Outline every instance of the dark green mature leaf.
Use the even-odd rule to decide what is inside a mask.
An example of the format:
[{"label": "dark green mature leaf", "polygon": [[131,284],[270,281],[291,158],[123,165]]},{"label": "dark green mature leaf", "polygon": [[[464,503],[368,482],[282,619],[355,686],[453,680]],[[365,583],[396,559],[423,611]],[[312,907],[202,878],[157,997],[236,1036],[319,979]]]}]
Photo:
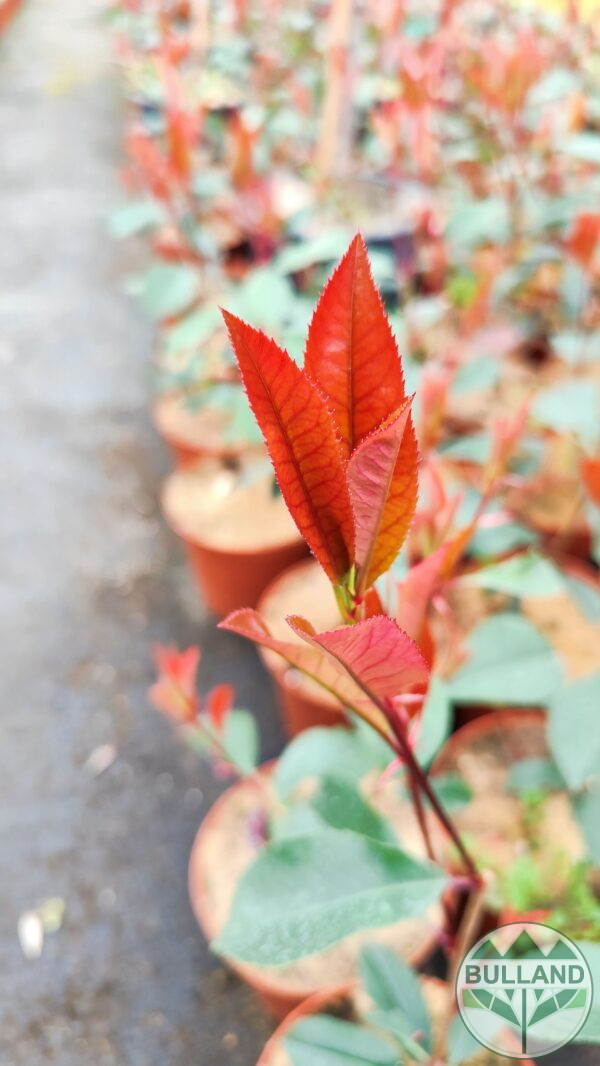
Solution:
[{"label": "dark green mature leaf", "polygon": [[570,594],[583,614],[592,621],[600,621],[600,592],[587,581],[568,575],[564,575],[564,580]]},{"label": "dark green mature leaf", "polygon": [[135,200],[114,211],[110,218],[109,227],[111,235],[120,238],[125,238],[155,227],[162,222],[164,215],[163,207],[156,200]]},{"label": "dark green mature leaf", "polygon": [[262,966],[278,966],[317,952],[359,930],[382,927],[424,913],[439,897],[446,883],[444,872],[429,863],[416,861],[396,847],[344,830],[331,829],[313,836],[295,837],[268,844],[239,884],[227,926],[213,945],[218,953]]},{"label": "dark green mature leaf", "polygon": [[397,1066],[398,1060],[397,1052],[386,1040],[362,1026],[328,1015],[317,1015],[299,1020],[286,1038],[284,1044],[285,1050],[294,1066]]},{"label": "dark green mature leaf", "polygon": [[559,688],[563,675],[560,661],[550,646],[537,630],[519,614],[499,613],[483,621],[472,633],[468,641],[469,660],[455,673],[449,684],[450,695],[454,701],[467,703],[480,702],[492,705],[530,705],[546,706]]},{"label": "dark green mature leaf", "polygon": [[569,788],[576,790],[582,787],[592,774],[600,775],[600,731],[598,727],[600,710],[600,670],[594,674],[563,686],[555,695],[549,704],[548,739],[553,756]]},{"label": "dark green mature leaf", "polygon": [[459,207],[452,215],[446,229],[446,240],[457,248],[465,247],[469,248],[488,243],[503,244],[509,237],[509,215],[507,203],[502,197],[491,197],[477,201],[471,201]]},{"label": "dark green mature leaf", "polygon": [[[426,1049],[431,1049],[431,1024],[428,1010],[423,997],[417,975],[404,962],[389,950],[379,945],[372,944],[365,947],[361,957],[360,970],[363,983],[370,997],[382,1013],[401,1011],[408,1023],[408,1035],[418,1033],[422,1034],[420,1041]],[[385,1018],[378,1014],[380,1024],[384,1024]]]},{"label": "dark green mature leaf", "polygon": [[374,769],[383,769],[390,761],[390,751],[388,745],[369,728],[359,724],[352,730],[341,727],[311,729],[302,733],[289,744],[278,761],[274,775],[274,783],[280,798],[285,801],[297,785],[302,781],[334,774],[339,779],[343,777],[350,781],[356,781]]}]

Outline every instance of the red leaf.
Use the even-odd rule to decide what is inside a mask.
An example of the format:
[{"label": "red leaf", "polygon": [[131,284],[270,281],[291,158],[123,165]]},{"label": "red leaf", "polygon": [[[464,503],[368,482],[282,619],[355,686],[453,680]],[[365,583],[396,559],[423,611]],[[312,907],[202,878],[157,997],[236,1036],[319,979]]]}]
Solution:
[{"label": "red leaf", "polygon": [[352,625],[317,634],[311,624],[304,619],[292,616],[287,619],[293,630],[311,645],[324,649],[346,670],[350,677],[371,699],[375,698],[384,703],[391,701],[412,685],[426,682],[430,670],[415,643],[393,620],[383,614]]},{"label": "red leaf", "polygon": [[286,352],[263,334],[224,310],[225,320],[251,406],[267,444],[281,491],[297,526],[330,579],[337,582],[349,571],[354,551],[354,524],[342,456],[331,418],[323,398]]},{"label": "red leaf", "polygon": [[372,586],[377,578],[391,566],[406,536],[417,503],[417,472],[418,454],[414,434],[410,432],[410,399],[407,399],[399,410],[361,443],[352,454],[348,466],[348,478],[351,501],[354,513],[356,534],[355,561],[359,567],[357,588],[359,593]]},{"label": "red leaf", "polygon": [[423,635],[423,628],[428,608],[432,598],[444,582],[452,575],[453,571],[474,531],[475,525],[471,523],[449,542],[443,545],[410,569],[403,580],[398,586],[398,603],[396,616],[399,625],[415,640],[420,643]]},{"label": "red leaf", "polygon": [[235,695],[235,691],[232,685],[227,683],[223,683],[214,687],[207,695],[206,700],[205,709],[213,725],[218,733],[222,732],[227,716],[232,708]]},{"label": "red leaf", "polygon": [[[257,612],[249,608],[243,608],[233,612],[219,624],[219,628],[238,634],[278,653],[288,664],[314,680],[336,698],[343,707],[352,710],[380,730],[386,728],[385,719],[370,698],[366,699],[362,689],[354,681],[337,663],[333,662],[323,649],[274,638]],[[302,639],[306,639],[304,632],[298,632]]]},{"label": "red leaf", "polygon": [[357,235],[323,291],[309,328],[304,365],[305,372],[316,382],[326,399],[347,458],[360,442],[401,406],[405,396],[405,387],[398,349],[381,300],[371,275],[366,247],[361,236]]},{"label": "red leaf", "polygon": [[198,699],[196,691],[196,676],[201,654],[199,647],[191,647],[181,653],[174,647],[155,646],[154,657],[159,679],[150,687],[148,694],[150,701],[158,710],[179,722],[194,722],[198,712]]}]

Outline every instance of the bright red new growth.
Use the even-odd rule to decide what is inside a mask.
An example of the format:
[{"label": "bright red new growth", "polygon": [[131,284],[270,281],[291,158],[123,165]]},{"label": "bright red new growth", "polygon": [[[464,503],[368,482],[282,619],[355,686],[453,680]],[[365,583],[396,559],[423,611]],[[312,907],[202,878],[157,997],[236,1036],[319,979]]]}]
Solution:
[{"label": "bright red new growth", "polygon": [[405,397],[405,386],[398,349],[380,297],[372,278],[366,246],[361,236],[357,235],[323,291],[309,328],[304,363],[305,372],[318,386],[326,400],[346,457],[350,456],[355,447],[387,418],[400,407]]},{"label": "bright red new growth", "polygon": [[353,625],[317,634],[308,621],[294,615],[286,620],[293,630],[311,645],[322,648],[338,662],[355,682],[369,697],[381,703],[388,703],[412,685],[426,683],[429,673],[429,668],[416,644],[397,624],[394,620],[384,615],[379,615]]},{"label": "bright red new growth", "polygon": [[252,409],[266,441],[283,497],[301,533],[330,579],[338,583],[349,570],[354,552],[354,525],[341,451],[332,420],[322,396],[285,351],[259,331],[252,328],[230,313],[222,311]]}]

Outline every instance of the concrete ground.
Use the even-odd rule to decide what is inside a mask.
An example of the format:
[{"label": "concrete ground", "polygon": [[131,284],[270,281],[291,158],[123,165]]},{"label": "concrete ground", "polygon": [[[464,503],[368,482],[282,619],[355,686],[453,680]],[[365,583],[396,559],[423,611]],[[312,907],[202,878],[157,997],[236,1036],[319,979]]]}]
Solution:
[{"label": "concrete ground", "polygon": [[[153,641],[203,645],[202,685],[231,678],[245,703],[260,714],[267,757],[278,749],[279,735],[270,694],[252,648],[214,629],[214,620],[204,616],[187,581],[179,546],[165,534],[157,509],[156,492],[168,462],[147,420],[150,329],[122,290],[129,252],[113,243],[106,230],[107,215],[122,196],[118,180],[123,122],[109,34],[95,0],[28,0],[0,43],[0,450],[2,586],[0,596],[0,855],[0,1066],[213,1066],[252,1066],[270,1028],[252,996],[210,955],[189,909],[186,888],[186,860],[197,826],[219,788],[145,700],[152,673],[149,656]],[[40,959],[25,960],[16,934],[20,914],[55,896],[65,901],[63,927],[47,937]],[[114,748],[114,762],[98,776],[100,755],[89,757],[105,744]]]},{"label": "concrete ground", "polygon": [[[24,8],[0,43],[0,455],[2,583],[0,593],[0,1066],[253,1066],[271,1026],[250,994],[210,955],[191,915],[186,892],[186,860],[199,822],[219,790],[210,776],[147,704],[146,689],[152,677],[149,653],[153,641],[203,645],[202,686],[232,679],[243,702],[258,714],[265,758],[278,751],[281,740],[272,698],[252,647],[216,631],[188,582],[178,545],[167,535],[158,516],[156,494],[168,462],[147,420],[150,329],[121,290],[131,253],[108,237],[105,219],[121,196],[117,175],[123,122],[109,39],[98,0],[24,0]],[[65,902],[64,919],[37,959],[26,959],[16,935],[20,916],[43,901],[58,897]],[[546,1062],[584,1062],[572,1048]]]}]

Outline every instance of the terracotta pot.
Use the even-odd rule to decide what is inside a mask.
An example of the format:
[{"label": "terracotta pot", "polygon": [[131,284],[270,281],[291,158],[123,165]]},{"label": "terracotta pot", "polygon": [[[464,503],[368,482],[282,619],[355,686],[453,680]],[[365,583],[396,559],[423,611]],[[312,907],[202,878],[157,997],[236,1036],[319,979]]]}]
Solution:
[{"label": "terracotta pot", "polygon": [[257,1066],[273,1066],[283,1043],[289,1033],[302,1018],[317,1014],[340,1005],[348,998],[352,991],[353,985],[349,984],[334,990],[316,993],[306,999],[287,1015],[275,1031],[265,1046],[257,1062]]},{"label": "terracotta pot", "polygon": [[195,427],[193,414],[185,413],[182,419],[174,419],[169,416],[169,405],[177,402],[178,394],[173,392],[157,399],[151,409],[151,418],[155,429],[170,450],[177,468],[181,468],[201,459],[212,458],[227,460],[236,460],[244,453],[254,453],[259,454],[264,450],[261,445],[248,446],[243,442],[232,444],[225,443],[225,425],[219,426],[214,410],[208,417],[206,426],[200,421]]},{"label": "terracotta pot", "polygon": [[[321,697],[316,685],[308,690],[299,673],[291,668],[275,653],[259,648],[259,654],[271,676],[286,733],[292,737],[307,729],[319,726],[330,726],[349,725],[348,716],[335,700],[324,692]],[[303,560],[282,573],[265,588],[258,605],[258,610],[268,623],[269,605],[281,595],[286,604],[285,585],[306,574],[309,581],[317,577],[319,590],[327,592],[328,580],[323,576],[321,583],[321,569],[314,560]],[[294,612],[303,613],[303,607],[289,603],[289,609],[283,609],[282,618]],[[290,637],[285,639],[294,639],[290,630]]]},{"label": "terracotta pot", "polygon": [[505,749],[507,760],[535,757],[547,757],[548,749],[545,734],[546,715],[544,711],[530,708],[510,709],[494,709],[468,722],[449,738],[433,764],[431,772],[435,775],[457,773],[459,756],[466,750],[473,751],[493,743],[496,737],[500,746]]},{"label": "terracotta pot", "polygon": [[[215,844],[231,834],[228,824],[231,817],[231,805],[239,802],[244,793],[248,794],[248,802],[252,802],[252,793],[256,792],[257,809],[260,810],[260,785],[254,778],[235,783],[220,796],[210,810],[202,823],[194,841],[189,861],[188,888],[193,912],[204,935],[209,942],[217,936],[223,924],[223,914],[219,920],[213,901],[215,889],[211,892],[209,880],[210,874],[215,868],[215,854],[219,854]],[[279,1019],[284,1018],[309,998],[315,996],[322,997],[324,1001],[339,994],[341,988],[348,989],[350,982],[340,983],[339,979],[329,985],[317,983],[311,988],[306,979],[294,981],[289,977],[280,976],[277,970],[264,970],[255,966],[227,959],[230,969],[256,992],[266,1009]],[[419,966],[434,952],[438,938],[438,931],[432,927],[428,930],[426,926],[418,947],[407,960],[411,966]],[[265,764],[261,772],[267,775],[271,773],[275,763]],[[240,878],[246,869],[240,869]],[[235,849],[238,856],[241,849]]]},{"label": "terracotta pot", "polygon": [[[344,1001],[350,1001],[355,986],[351,984],[329,993],[318,993],[308,999],[287,1016],[275,1031],[265,1046],[256,1066],[293,1066],[283,1051],[284,1041],[297,1023],[304,1018],[331,1010],[338,1012],[344,1005]],[[446,991],[446,983],[437,978],[431,977],[422,977],[421,982],[426,998],[431,998],[432,994],[438,997]],[[511,1062],[506,1057],[490,1053],[490,1061],[500,1064]],[[536,1066],[531,1060],[521,1060],[523,1066]],[[479,1059],[479,1054],[474,1057]]]},{"label": "terracotta pot", "polygon": [[201,537],[183,527],[169,502],[170,490],[177,479],[194,473],[188,464],[185,473],[181,471],[170,476],[163,487],[161,508],[170,527],[184,543],[189,562],[203,600],[210,610],[221,617],[240,607],[255,607],[265,587],[282,571],[308,554],[307,545],[297,532],[290,532],[284,542],[263,547],[246,549],[224,548],[203,541]]}]

